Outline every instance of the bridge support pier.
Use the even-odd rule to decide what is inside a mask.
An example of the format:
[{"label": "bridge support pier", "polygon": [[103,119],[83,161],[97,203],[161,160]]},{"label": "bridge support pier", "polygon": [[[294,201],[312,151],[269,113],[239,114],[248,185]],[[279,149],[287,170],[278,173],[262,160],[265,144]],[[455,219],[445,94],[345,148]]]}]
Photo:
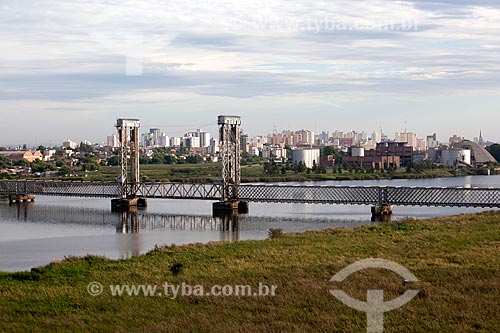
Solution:
[{"label": "bridge support pier", "polygon": [[119,198],[121,199],[112,199],[111,202],[111,210],[114,211],[129,211],[131,208],[136,207],[147,207],[147,199],[145,198],[139,198],[123,199]]},{"label": "bridge support pier", "polygon": [[34,202],[35,200],[35,196],[30,194],[25,194],[27,195],[22,194],[24,195],[9,195],[9,203],[15,203],[30,202]]},{"label": "bridge support pier", "polygon": [[235,212],[244,214],[248,213],[249,207],[249,203],[246,201],[231,200],[231,201],[218,202],[214,202],[213,205],[213,212],[214,214],[222,212]]},{"label": "bridge support pier", "polygon": [[383,205],[376,205],[371,207],[372,219],[379,220],[380,220],[380,217],[384,217],[391,216],[393,212],[393,205],[385,204],[381,204]]},{"label": "bridge support pier", "polygon": [[238,206],[238,212],[242,214],[247,214],[249,211],[249,202],[245,201],[239,201]]}]

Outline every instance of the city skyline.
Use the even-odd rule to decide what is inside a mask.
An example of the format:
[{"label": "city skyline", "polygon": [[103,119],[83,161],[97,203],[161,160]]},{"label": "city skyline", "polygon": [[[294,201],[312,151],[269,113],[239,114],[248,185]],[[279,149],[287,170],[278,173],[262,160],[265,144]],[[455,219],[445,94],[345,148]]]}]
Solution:
[{"label": "city skyline", "polygon": [[[328,138],[335,138],[335,133],[340,134],[345,138],[351,137],[351,134],[361,135],[365,134],[367,138],[373,139],[374,134],[378,134],[375,142],[380,142],[383,137],[390,141],[396,141],[407,142],[411,145],[418,146],[410,140],[403,140],[400,135],[409,134],[415,137],[415,140],[425,140],[435,134],[440,145],[447,145],[452,142],[457,142],[463,139],[473,141],[484,138],[484,142],[498,143],[493,141],[480,130],[476,135],[471,137],[465,136],[460,133],[452,132],[449,135],[436,133],[437,132],[427,134],[415,132],[405,128],[402,132],[388,133],[382,129],[366,130],[354,130],[356,129],[346,130],[337,129],[331,130],[321,130],[315,131],[309,128],[278,129],[276,127],[269,131],[255,134],[249,134],[242,126],[242,132],[252,140],[259,138],[263,138],[267,139],[275,134],[281,134],[305,131],[311,132],[317,139],[322,139],[323,135],[328,134]],[[39,142],[31,143],[27,142],[6,144],[0,143],[0,147],[16,148],[25,145],[29,148],[35,148],[41,145],[49,147],[55,147],[62,146],[65,141],[68,141],[78,145],[82,142],[86,144],[90,144],[107,145],[110,136],[117,136],[116,132],[111,132],[97,140],[88,140],[88,138],[79,138],[69,137],[59,141],[55,140],[51,140],[47,142]],[[170,139],[176,138],[181,140],[190,137],[198,131],[209,133],[209,139],[218,137],[217,132],[206,131],[201,128],[185,131],[170,132],[156,125],[155,127],[140,128],[141,139],[154,130]],[[168,143],[165,147],[169,147]],[[328,143],[323,144],[328,146]]]},{"label": "city skyline", "polygon": [[274,127],[320,131],[359,129],[376,130],[382,127],[389,136],[408,128],[423,137],[437,132],[441,142],[453,133],[473,139],[481,129],[488,140],[499,142],[500,68],[500,44],[496,32],[500,30],[500,3],[493,1],[454,1],[435,0],[398,2],[378,0],[359,2],[348,1],[314,4],[301,0],[296,2],[276,1],[233,2],[215,5],[211,2],[127,1],[119,4],[82,1],[68,2],[43,0],[36,3],[21,1],[0,6],[0,44],[2,48],[0,71],[0,145],[59,142],[72,137],[101,142],[111,131],[116,118],[132,116],[143,120],[143,128],[158,127],[169,133],[168,125],[177,132],[193,130],[203,124],[212,124],[203,129],[216,133],[216,116],[220,114],[237,114],[242,116],[244,130],[252,135],[263,134],[261,129],[271,132]]}]

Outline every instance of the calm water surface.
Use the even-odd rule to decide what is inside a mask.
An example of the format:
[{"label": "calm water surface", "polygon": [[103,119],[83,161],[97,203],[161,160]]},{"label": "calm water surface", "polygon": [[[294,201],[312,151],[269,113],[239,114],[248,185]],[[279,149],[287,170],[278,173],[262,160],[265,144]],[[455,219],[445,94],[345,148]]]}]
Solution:
[{"label": "calm water surface", "polygon": [[[235,219],[231,218],[212,217],[211,202],[186,200],[148,200],[148,209],[132,214],[110,213],[110,199],[93,199],[50,197],[36,197],[36,203],[10,205],[6,202],[0,202],[0,271],[13,271],[26,270],[68,256],[80,256],[88,254],[100,255],[115,259],[129,257],[146,253],[157,245],[218,241],[232,241],[267,238],[269,228],[280,228],[287,232],[297,232],[335,227],[353,227],[370,223],[370,206],[343,206],[323,205],[250,203],[250,212]],[[500,187],[500,176],[470,176],[472,177],[416,180],[394,180],[337,182],[333,181],[317,183],[324,185],[382,185],[405,186],[455,186]],[[409,217],[421,218],[483,211],[480,209],[446,208],[395,207],[394,219]]]}]

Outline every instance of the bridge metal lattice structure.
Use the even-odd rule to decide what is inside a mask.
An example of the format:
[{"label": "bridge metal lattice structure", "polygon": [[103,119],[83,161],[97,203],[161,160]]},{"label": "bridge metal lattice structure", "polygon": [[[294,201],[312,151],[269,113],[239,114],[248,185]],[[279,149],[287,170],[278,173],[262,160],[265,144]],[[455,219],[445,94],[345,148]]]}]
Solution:
[{"label": "bridge metal lattice structure", "polygon": [[[121,184],[109,182],[66,181],[18,180],[0,180],[0,194],[11,195],[35,195],[56,196],[108,198],[115,198],[121,195],[122,191]],[[139,183],[135,193],[137,197],[146,198],[181,199],[218,200],[222,197],[223,189],[223,184],[193,184],[171,183]],[[131,189],[127,187],[126,191],[129,192]]]},{"label": "bridge metal lattice structure", "polygon": [[222,171],[223,191],[221,201],[236,200],[238,196],[238,186],[240,183],[240,132],[241,118],[238,116],[226,116],[222,115],[218,117],[219,133],[219,140],[220,154],[222,162]]},{"label": "bridge metal lattice structure", "polygon": [[[400,206],[439,206],[464,207],[500,208],[500,188],[432,187],[357,186],[318,186],[254,184],[241,184],[234,187],[238,195],[235,199],[252,202],[326,204],[365,205],[379,205],[384,204]],[[0,180],[0,194],[11,195],[25,195],[29,194],[38,195],[84,197],[115,198],[121,194],[120,184],[104,182],[27,180]],[[139,183],[136,197],[145,198],[216,200],[220,200],[224,197],[225,189],[222,184],[192,184],[170,183]]]},{"label": "bridge metal lattice structure", "polygon": [[224,189],[223,184],[193,184],[171,183],[141,183],[138,188],[137,197],[152,198],[188,199],[215,200],[219,200],[223,197]]},{"label": "bridge metal lattice structure", "polygon": [[122,192],[121,185],[117,183],[107,182],[72,181],[28,180],[0,180],[0,194],[11,195],[31,195],[59,196],[80,197],[111,198],[120,197]]},{"label": "bridge metal lattice structure", "polygon": [[120,174],[119,178],[120,186],[120,196],[122,199],[135,198],[140,181],[139,160],[139,153],[140,149],[139,144],[139,135],[140,121],[137,119],[118,119],[116,126],[118,133],[120,148]]},{"label": "bridge metal lattice structure", "polygon": [[292,185],[257,185],[243,184],[238,187],[239,199],[253,202],[298,203],[323,204],[368,205],[426,206],[473,207],[483,207],[500,208],[500,188],[475,188],[453,187],[406,187],[384,186],[314,186]]}]

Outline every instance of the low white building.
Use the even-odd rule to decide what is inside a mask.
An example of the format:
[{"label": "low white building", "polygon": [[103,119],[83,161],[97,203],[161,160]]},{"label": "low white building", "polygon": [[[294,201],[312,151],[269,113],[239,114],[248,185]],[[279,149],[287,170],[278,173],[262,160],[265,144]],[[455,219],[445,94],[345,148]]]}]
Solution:
[{"label": "low white building", "polygon": [[276,159],[286,159],[287,157],[287,152],[285,148],[279,145],[269,146],[265,145],[262,149],[262,157],[264,158],[271,159],[269,158]]},{"label": "low white building", "polygon": [[45,160],[43,161],[48,161],[53,160],[56,154],[56,150],[55,149],[51,149],[49,150],[45,150],[43,159]]}]

